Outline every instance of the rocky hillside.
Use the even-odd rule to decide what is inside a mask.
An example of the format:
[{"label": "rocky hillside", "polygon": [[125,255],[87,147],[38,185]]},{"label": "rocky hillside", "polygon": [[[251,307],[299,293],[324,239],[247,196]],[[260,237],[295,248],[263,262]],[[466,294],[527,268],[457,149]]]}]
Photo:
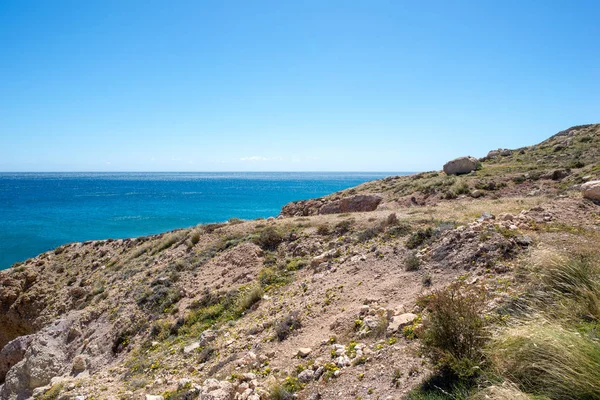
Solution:
[{"label": "rocky hillside", "polygon": [[[600,284],[597,280],[600,232],[600,183],[600,124],[572,127],[537,145],[515,150],[496,149],[480,160],[460,160],[444,172],[429,172],[374,181],[323,198],[287,204],[279,217],[253,221],[232,220],[138,239],[94,241],[68,244],[0,272],[0,399],[83,399],[350,399],[529,398],[530,393],[546,398],[600,398],[598,385],[583,385],[577,397],[567,396],[554,387],[563,380],[571,390],[578,382],[566,372],[557,378],[550,367],[534,371],[540,382],[512,354],[527,354],[513,342],[534,321],[559,333],[556,343],[575,332],[588,350],[577,361],[583,365],[598,355],[597,321],[600,317]],[[576,275],[584,282],[581,294],[570,286],[574,279],[564,271],[552,278],[556,265],[569,265],[580,262]],[[573,374],[588,380],[599,376],[585,368]]]}]

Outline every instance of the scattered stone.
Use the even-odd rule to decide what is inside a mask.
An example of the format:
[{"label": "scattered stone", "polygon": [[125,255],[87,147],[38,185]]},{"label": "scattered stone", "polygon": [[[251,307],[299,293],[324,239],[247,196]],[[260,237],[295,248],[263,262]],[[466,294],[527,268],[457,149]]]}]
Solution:
[{"label": "scattered stone", "polygon": [[191,353],[193,351],[201,347],[199,342],[194,342],[184,347],[184,350],[183,350],[185,354]]},{"label": "scattered stone", "polygon": [[515,237],[515,239],[516,243],[524,247],[530,246],[533,242],[533,240],[530,236],[526,235],[519,235]]},{"label": "scattered stone", "polygon": [[217,338],[217,331],[208,329],[202,332],[200,336],[199,344],[200,346],[204,346],[213,341]]},{"label": "scattered stone", "polygon": [[72,368],[73,372],[78,373],[83,371],[86,370],[87,366],[87,362],[86,358],[82,355],[77,355],[73,360]]},{"label": "scattered stone", "polygon": [[392,317],[387,329],[388,334],[392,334],[397,332],[404,327],[412,324],[414,320],[418,317],[416,314],[410,313],[405,313],[400,315]]},{"label": "scattered stone", "polygon": [[298,374],[298,380],[303,383],[305,383],[309,382],[314,379],[315,372],[313,370],[309,369],[306,369],[304,370]]},{"label": "scattered stone", "polygon": [[149,394],[145,395],[145,400],[164,400],[163,396],[161,395],[147,395]]},{"label": "scattered stone", "polygon": [[299,348],[297,352],[297,356],[301,358],[304,358],[308,356],[312,351],[312,349],[310,348]]},{"label": "scattered stone", "polygon": [[478,220],[480,222],[491,220],[496,218],[495,217],[492,213],[488,212],[484,212]]},{"label": "scattered stone", "polygon": [[475,189],[477,190],[474,190],[470,193],[471,197],[475,198],[479,198],[483,196],[484,196],[485,193],[481,190]]}]

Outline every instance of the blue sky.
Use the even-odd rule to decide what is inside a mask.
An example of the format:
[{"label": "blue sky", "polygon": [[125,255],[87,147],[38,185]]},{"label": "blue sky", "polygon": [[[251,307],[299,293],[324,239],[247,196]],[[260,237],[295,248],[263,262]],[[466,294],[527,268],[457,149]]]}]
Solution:
[{"label": "blue sky", "polygon": [[0,171],[413,171],[439,169],[447,159],[466,154],[481,156],[494,148],[530,145],[572,125],[600,122],[600,1],[335,1],[109,1],[0,1]]}]

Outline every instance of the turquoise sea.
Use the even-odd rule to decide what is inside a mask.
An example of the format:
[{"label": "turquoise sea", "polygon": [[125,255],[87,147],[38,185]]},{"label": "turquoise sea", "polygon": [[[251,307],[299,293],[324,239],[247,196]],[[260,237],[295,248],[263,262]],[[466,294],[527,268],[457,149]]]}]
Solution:
[{"label": "turquoise sea", "polygon": [[318,197],[368,181],[402,173],[0,173],[0,269],[4,269],[15,263],[69,242],[98,239],[136,237],[204,223],[225,221],[233,217],[248,219],[278,215],[282,206],[291,201]]}]

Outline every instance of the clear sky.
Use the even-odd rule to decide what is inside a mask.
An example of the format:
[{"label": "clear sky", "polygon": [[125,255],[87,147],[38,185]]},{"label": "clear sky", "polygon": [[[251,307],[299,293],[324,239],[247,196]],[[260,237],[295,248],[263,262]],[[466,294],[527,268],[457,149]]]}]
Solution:
[{"label": "clear sky", "polygon": [[128,0],[20,1],[0,0],[0,171],[413,171],[439,169],[446,160],[462,155],[484,156],[491,148],[531,145],[569,126],[600,121],[600,1],[504,0],[443,1],[261,0],[176,1]]}]

